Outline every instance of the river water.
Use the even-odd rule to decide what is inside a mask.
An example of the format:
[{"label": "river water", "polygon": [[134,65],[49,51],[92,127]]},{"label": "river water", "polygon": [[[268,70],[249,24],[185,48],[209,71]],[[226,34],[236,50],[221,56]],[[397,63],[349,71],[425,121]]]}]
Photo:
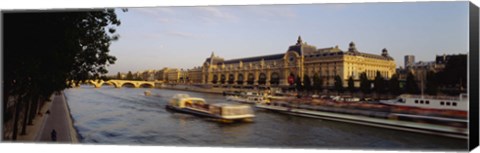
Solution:
[{"label": "river water", "polygon": [[92,86],[81,86],[83,87],[69,89],[65,92],[74,122],[74,126],[79,134],[81,143],[152,145],[175,146],[215,146],[248,147],[302,148],[386,149],[415,150],[465,150],[467,146],[467,140],[400,131],[347,123],[293,116],[260,109],[254,109],[256,116],[253,123],[235,123],[231,124],[219,123],[208,119],[190,115],[166,111],[165,107],[170,97],[178,93],[185,93],[195,97],[205,98],[210,103],[225,102],[224,97],[221,95],[162,89],[149,89],[153,96],[144,96],[143,92],[148,89],[134,88],[115,88],[111,86],[106,86],[96,89]]}]

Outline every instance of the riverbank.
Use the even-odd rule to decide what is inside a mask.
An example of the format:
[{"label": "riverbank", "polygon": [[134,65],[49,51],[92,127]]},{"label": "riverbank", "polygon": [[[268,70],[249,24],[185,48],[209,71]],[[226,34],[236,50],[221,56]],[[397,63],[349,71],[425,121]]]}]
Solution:
[{"label": "riverbank", "polygon": [[48,118],[48,114],[46,114],[47,110],[49,110],[51,106],[52,102],[52,98],[53,99],[55,95],[51,95],[50,97],[44,104],[40,109],[39,107],[39,112],[33,120],[33,122],[32,120],[33,125],[28,125],[26,129],[26,134],[24,135],[18,135],[17,139],[19,140],[17,141],[31,142],[35,142],[35,140],[39,140],[36,138],[40,135],[41,131],[40,131],[43,127],[47,118]]},{"label": "riverbank", "polygon": [[33,121],[33,125],[27,127],[27,134],[19,136],[18,140],[25,142],[52,142],[51,138],[51,134],[52,130],[55,130],[57,134],[57,142],[66,143],[78,143],[78,138],[77,133],[73,125],[73,121],[71,115],[65,95],[61,92],[62,93],[55,94],[51,96],[49,101],[41,108],[37,117]]},{"label": "riverbank", "polygon": [[166,85],[168,86],[163,86],[158,88],[163,89],[178,90],[185,91],[200,92],[205,93],[218,94],[222,94],[224,90],[225,89],[215,88],[202,88],[193,86],[185,85]]}]

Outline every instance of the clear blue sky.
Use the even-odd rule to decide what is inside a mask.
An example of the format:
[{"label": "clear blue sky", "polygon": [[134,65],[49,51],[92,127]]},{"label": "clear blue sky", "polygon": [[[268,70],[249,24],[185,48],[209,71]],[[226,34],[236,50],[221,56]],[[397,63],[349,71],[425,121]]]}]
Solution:
[{"label": "clear blue sky", "polygon": [[128,12],[116,11],[122,23],[117,29],[121,39],[111,44],[111,54],[117,57],[116,63],[108,68],[111,75],[120,72],[137,71],[151,69],[160,69],[164,67],[171,67],[188,69],[201,65],[213,50],[218,55],[227,59],[282,53],[287,51],[288,46],[295,44],[299,34],[305,42],[318,48],[331,47],[337,45],[343,50],[347,50],[349,42],[354,41],[359,51],[368,53],[379,54],[383,48],[387,48],[391,56],[396,60],[397,66],[403,66],[403,56],[411,54],[416,56],[416,61],[432,61],[436,55],[468,53],[468,2],[420,2],[416,3],[380,3],[324,4],[229,6],[195,7],[167,7],[129,8]]}]

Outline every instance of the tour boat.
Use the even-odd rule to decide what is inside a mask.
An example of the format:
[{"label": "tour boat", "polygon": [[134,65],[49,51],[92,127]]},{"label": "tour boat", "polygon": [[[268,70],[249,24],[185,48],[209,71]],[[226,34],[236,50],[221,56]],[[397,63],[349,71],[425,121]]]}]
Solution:
[{"label": "tour boat", "polygon": [[457,97],[443,96],[427,96],[415,95],[411,95],[403,94],[405,95],[401,95],[395,99],[387,100],[381,100],[380,103],[391,105],[407,107],[416,107],[428,109],[454,110],[459,111],[468,111],[468,95],[466,94],[461,94]]},{"label": "tour boat", "polygon": [[172,97],[170,101],[166,106],[166,109],[168,109],[184,113],[187,113],[200,116],[216,119],[227,122],[236,121],[251,121],[255,116],[252,109],[250,105],[240,104],[222,103],[208,104],[203,98],[199,98],[191,97],[185,94],[177,94]]},{"label": "tour boat", "polygon": [[151,91],[147,90],[145,92],[144,90],[144,95],[147,96],[151,96]]}]

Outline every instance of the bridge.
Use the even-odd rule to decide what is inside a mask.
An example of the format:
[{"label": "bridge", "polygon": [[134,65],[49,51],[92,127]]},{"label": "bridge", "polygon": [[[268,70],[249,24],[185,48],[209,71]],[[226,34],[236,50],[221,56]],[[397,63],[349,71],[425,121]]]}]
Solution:
[{"label": "bridge", "polygon": [[110,80],[106,81],[100,80],[87,80],[86,83],[90,83],[90,84],[94,85],[95,88],[100,88],[103,84],[112,85],[116,88],[120,88],[126,85],[131,86],[135,87],[133,88],[138,88],[142,87],[151,88],[155,87],[155,84],[158,83],[163,83],[163,81],[144,81],[126,80]]}]

